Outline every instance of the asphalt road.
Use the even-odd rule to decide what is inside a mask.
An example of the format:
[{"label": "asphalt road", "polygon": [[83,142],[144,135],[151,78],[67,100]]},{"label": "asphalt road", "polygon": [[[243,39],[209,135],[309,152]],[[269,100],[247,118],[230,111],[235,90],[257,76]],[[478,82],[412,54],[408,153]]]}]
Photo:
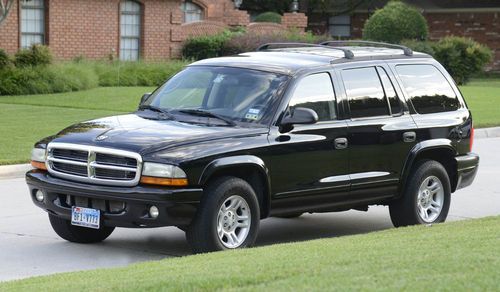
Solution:
[{"label": "asphalt road", "polygon": [[[151,229],[118,229],[103,243],[92,245],[82,245],[69,243],[59,238],[52,230],[48,221],[47,214],[33,205],[28,195],[23,178],[0,179],[0,281],[61,272],[120,266],[142,261],[158,260],[174,256],[181,256],[191,254],[183,232],[174,227]],[[284,219],[272,218],[263,220],[257,242],[258,246],[287,242],[357,234],[392,228],[387,208],[380,206],[370,207],[369,212],[353,211],[323,214],[308,214],[296,219]],[[500,137],[475,140],[474,151],[481,155],[480,169],[475,182],[471,187],[458,191],[453,195],[448,220],[459,220],[500,214],[500,182],[498,178],[500,173]]]}]

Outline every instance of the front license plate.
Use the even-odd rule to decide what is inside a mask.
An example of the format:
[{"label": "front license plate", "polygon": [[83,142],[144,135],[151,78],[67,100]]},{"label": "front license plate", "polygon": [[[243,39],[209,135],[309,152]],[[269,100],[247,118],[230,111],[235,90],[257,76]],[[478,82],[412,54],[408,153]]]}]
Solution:
[{"label": "front license plate", "polygon": [[72,215],[71,224],[78,226],[91,228],[96,229],[100,229],[100,210],[93,209],[89,208],[78,207],[72,206]]}]

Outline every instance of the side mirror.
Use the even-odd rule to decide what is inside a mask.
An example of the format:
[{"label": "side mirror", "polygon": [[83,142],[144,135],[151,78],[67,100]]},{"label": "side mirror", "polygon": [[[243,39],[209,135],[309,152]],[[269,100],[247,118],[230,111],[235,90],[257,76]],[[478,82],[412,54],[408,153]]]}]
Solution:
[{"label": "side mirror", "polygon": [[317,122],[318,121],[318,117],[317,113],[313,110],[308,108],[298,107],[294,109],[293,109],[290,114],[284,117],[281,122],[281,126],[284,128],[289,128],[295,124],[313,124]]},{"label": "side mirror", "polygon": [[151,93],[145,93],[141,98],[139,105],[142,105],[144,102],[145,101],[151,96]]}]

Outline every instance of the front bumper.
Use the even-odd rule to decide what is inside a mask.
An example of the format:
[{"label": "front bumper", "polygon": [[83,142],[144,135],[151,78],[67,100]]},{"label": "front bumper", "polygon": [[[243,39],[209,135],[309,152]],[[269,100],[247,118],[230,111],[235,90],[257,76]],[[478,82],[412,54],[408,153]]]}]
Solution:
[{"label": "front bumper", "polygon": [[479,164],[479,156],[474,153],[468,153],[467,155],[463,155],[455,157],[457,168],[457,185],[455,190],[457,190],[471,185],[477,173],[478,168]]},{"label": "front bumper", "polygon": [[[195,214],[203,192],[202,188],[176,189],[169,189],[158,187],[137,186],[133,187],[115,187],[94,185],[64,180],[54,177],[46,172],[37,170],[30,170],[26,175],[26,181],[29,187],[31,197],[34,204],[50,213],[67,220],[71,220],[71,206],[89,207],[101,210],[102,224],[106,226],[121,227],[149,227],[172,226],[188,226]],[[154,205],[161,211],[156,219],[149,216],[149,208]],[[44,191],[44,198],[41,203],[34,197],[37,190]]]}]

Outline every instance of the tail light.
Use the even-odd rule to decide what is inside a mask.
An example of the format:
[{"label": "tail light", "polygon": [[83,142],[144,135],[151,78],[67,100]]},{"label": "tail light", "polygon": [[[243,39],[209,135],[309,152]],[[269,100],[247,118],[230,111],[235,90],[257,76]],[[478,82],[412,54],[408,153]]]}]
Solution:
[{"label": "tail light", "polygon": [[474,139],[474,127],[472,124],[471,128],[470,137],[470,147],[469,151],[471,152],[472,150]]}]

